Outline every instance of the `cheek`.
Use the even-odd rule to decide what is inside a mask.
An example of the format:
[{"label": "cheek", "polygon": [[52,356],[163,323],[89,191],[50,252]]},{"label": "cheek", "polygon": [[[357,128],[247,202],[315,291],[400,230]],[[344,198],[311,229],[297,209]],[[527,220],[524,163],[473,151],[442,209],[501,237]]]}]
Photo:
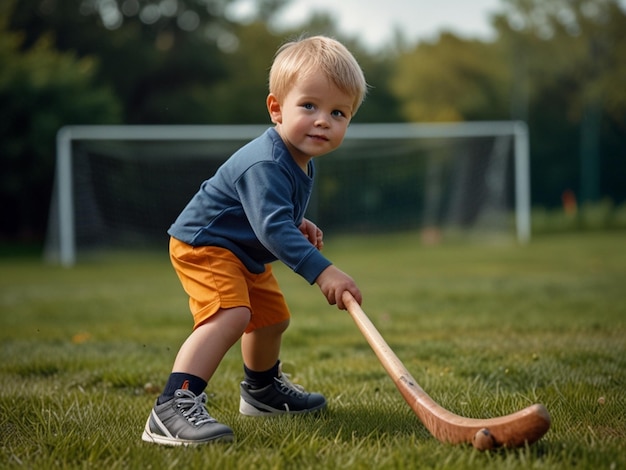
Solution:
[{"label": "cheek", "polygon": [[347,129],[348,125],[346,123],[342,122],[336,125],[334,129],[335,129],[335,136],[339,139],[343,140],[347,131]]},{"label": "cheek", "polygon": [[310,123],[310,119],[307,119],[307,117],[299,114],[295,114],[291,116],[290,125],[293,129],[299,130],[303,130],[308,128]]}]

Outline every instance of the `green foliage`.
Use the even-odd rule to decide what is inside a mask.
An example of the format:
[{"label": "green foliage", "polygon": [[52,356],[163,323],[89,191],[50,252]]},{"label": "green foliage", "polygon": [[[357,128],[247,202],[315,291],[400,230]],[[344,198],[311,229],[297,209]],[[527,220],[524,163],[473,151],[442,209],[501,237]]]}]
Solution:
[{"label": "green foliage", "polygon": [[2,236],[33,236],[45,230],[45,207],[50,196],[53,170],[53,156],[56,132],[64,125],[83,123],[107,123],[118,122],[120,115],[120,105],[108,88],[94,85],[97,69],[97,61],[89,57],[79,59],[70,53],[60,53],[53,48],[49,37],[43,37],[27,51],[20,51],[24,35],[6,30],[4,16],[0,21],[0,122],[0,197],[1,217],[5,222]]},{"label": "green foliage", "polygon": [[269,68],[276,50],[283,41],[277,37],[270,34],[265,23],[259,22],[255,22],[240,26],[235,29],[239,42],[239,47],[227,55],[225,62],[226,71],[225,78],[214,84],[206,95],[207,100],[205,108],[208,112],[206,119],[211,122],[235,124],[260,123],[270,123],[265,103],[265,99],[268,93],[268,76]]},{"label": "green foliage", "polygon": [[623,231],[541,236],[525,247],[481,244],[423,247],[416,243],[418,233],[329,239],[326,245],[327,255],[357,280],[365,296],[363,307],[388,343],[421,385],[438,403],[458,414],[473,417],[490,417],[510,413],[538,401],[546,405],[554,421],[546,437],[528,448],[480,453],[467,446],[452,447],[435,441],[405,403],[347,314],[327,305],[320,292],[279,264],[275,268],[294,317],[284,338],[282,358],[293,380],[328,396],[329,408],[324,415],[254,419],[238,415],[238,383],[241,378],[241,356],[236,346],[228,353],[208,388],[210,412],[235,430],[237,441],[230,445],[211,445],[197,449],[169,449],[143,443],[139,438],[146,418],[168,375],[175,353],[192,326],[186,299],[164,253],[118,254],[69,269],[47,266],[29,259],[11,259],[0,266],[0,468],[314,468],[318,469],[357,468],[518,469],[621,468],[626,465],[625,441],[626,330],[623,288],[626,266]]},{"label": "green foliage", "polygon": [[398,59],[395,54],[390,50],[373,55],[364,51],[355,44],[351,49],[365,72],[367,82],[370,87],[363,104],[354,118],[353,122],[369,123],[402,122],[406,120],[401,104],[402,97],[394,93],[392,87],[395,65]]},{"label": "green foliage", "polygon": [[530,132],[533,202],[551,207],[557,205],[562,191],[573,188],[582,200],[594,202],[606,195],[618,201],[626,199],[624,185],[619,181],[625,170],[626,88],[626,64],[622,59],[626,46],[626,14],[616,0],[604,0],[595,2],[559,0],[547,2],[540,0],[509,0],[493,20],[499,34],[496,41],[487,43],[461,39],[450,34],[443,34],[433,42],[422,42],[413,47],[406,47],[398,56],[390,86],[399,101],[403,115],[408,120],[437,121],[519,119],[528,122]]},{"label": "green foliage", "polygon": [[626,60],[626,14],[618,0],[505,0],[492,19],[498,35],[492,42],[470,40],[443,33],[435,40],[412,44],[399,36],[387,47],[375,52],[364,49],[357,38],[341,36],[337,29],[337,21],[328,14],[317,14],[295,29],[280,29],[273,18],[290,0],[265,0],[251,3],[256,10],[245,24],[235,24],[226,12],[233,0],[125,0],[69,2],[33,0],[6,0],[0,3],[0,131],[3,169],[0,189],[3,218],[14,222],[9,229],[2,228],[2,237],[29,234],[43,239],[53,169],[54,133],[64,124],[121,122],[127,124],[269,123],[264,103],[267,90],[267,72],[278,43],[303,34],[330,34],[346,43],[361,63],[372,89],[354,121],[372,122],[519,119],[528,122],[531,141],[531,175],[533,204],[551,209],[559,204],[563,190],[574,190],[581,201],[595,202],[607,196],[620,205],[626,198],[623,176],[626,172]]},{"label": "green foliage", "polygon": [[588,230],[621,230],[626,229],[626,203],[617,206],[609,199],[605,199],[597,203],[584,203],[580,208],[567,212],[562,209],[548,209],[540,207],[535,207],[532,212],[532,228],[533,234]]},{"label": "green foliage", "polygon": [[626,170],[624,130],[626,126],[626,89],[623,85],[626,75],[626,64],[622,59],[626,45],[626,13],[617,0],[600,0],[595,2],[556,0],[549,2],[538,0],[508,0],[506,9],[495,17],[494,23],[499,33],[499,41],[508,52],[514,73],[512,86],[514,117],[528,121],[531,140],[531,167],[535,202],[550,207],[557,205],[562,191],[573,188],[584,202],[595,202],[606,195],[621,203],[626,197],[621,177]]},{"label": "green foliage", "polygon": [[492,120],[503,119],[507,114],[507,106],[508,72],[502,60],[502,52],[497,44],[463,40],[451,34],[443,34],[435,43],[420,43],[412,50],[407,51],[400,55],[395,63],[396,69],[390,85],[401,102],[404,116],[411,121],[451,121]]},{"label": "green foliage", "polygon": [[51,36],[53,47],[61,51],[71,51],[80,57],[97,56],[101,64],[98,75],[99,81],[110,85],[123,104],[123,122],[127,124],[158,124],[205,123],[205,106],[193,104],[198,88],[208,87],[224,76],[223,58],[219,48],[228,49],[236,40],[224,15],[225,2],[216,2],[211,6],[200,0],[181,2],[175,0],[139,2],[128,1],[94,2],[60,2],[49,8],[38,0],[25,0],[16,3],[15,11],[10,20],[11,29],[23,32],[25,39],[25,48],[30,48],[44,35]]},{"label": "green foliage", "polygon": [[582,0],[555,0],[548,2],[537,0],[508,0],[509,7],[496,17],[495,24],[501,36],[501,41],[507,44],[516,57],[526,62],[527,72],[532,79],[531,99],[545,100],[544,90],[554,91],[556,84],[569,99],[565,107],[566,116],[573,121],[579,121],[587,104],[601,101],[606,107],[607,115],[622,125],[626,124],[624,111],[626,92],[623,82],[626,66],[621,59],[626,43],[623,32],[626,25],[626,14],[617,0],[599,0],[592,3]]}]

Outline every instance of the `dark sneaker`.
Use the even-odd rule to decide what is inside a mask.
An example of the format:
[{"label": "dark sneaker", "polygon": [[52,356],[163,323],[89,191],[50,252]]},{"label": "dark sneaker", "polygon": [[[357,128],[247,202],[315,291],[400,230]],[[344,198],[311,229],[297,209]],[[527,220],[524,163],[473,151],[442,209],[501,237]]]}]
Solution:
[{"label": "dark sneaker", "polygon": [[160,405],[155,404],[147,421],[142,436],[143,441],[164,445],[177,446],[181,445],[190,446],[203,444],[216,441],[233,441],[234,437],[233,432],[228,426],[219,423],[210,416],[206,408],[207,397],[205,393],[197,396],[188,390],[181,389],[176,391],[174,398]]},{"label": "dark sneaker", "polygon": [[326,405],[326,401],[323,395],[316,393],[308,393],[299,385],[293,384],[286,375],[281,372],[280,376],[274,379],[273,383],[261,389],[252,389],[245,381],[241,383],[240,413],[249,416],[265,416],[283,414],[297,414],[311,412],[323,409]]}]

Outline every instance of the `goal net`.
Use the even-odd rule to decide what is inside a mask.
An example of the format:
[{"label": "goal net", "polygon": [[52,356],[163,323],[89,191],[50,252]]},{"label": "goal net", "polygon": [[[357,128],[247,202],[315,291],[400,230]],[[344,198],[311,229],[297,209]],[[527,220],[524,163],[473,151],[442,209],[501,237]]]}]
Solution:
[{"label": "goal net", "polygon": [[[308,214],[327,234],[414,231],[424,242],[433,243],[452,237],[509,238],[526,244],[530,236],[528,137],[524,123],[507,121],[445,124],[351,124],[342,147],[331,154],[316,159],[317,179]],[[57,167],[49,220],[45,256],[48,261],[71,265],[81,256],[95,251],[163,247],[167,241],[166,231],[204,179],[209,178],[234,151],[263,132],[268,126],[246,125],[242,126],[68,126],[60,130],[57,137]]]}]

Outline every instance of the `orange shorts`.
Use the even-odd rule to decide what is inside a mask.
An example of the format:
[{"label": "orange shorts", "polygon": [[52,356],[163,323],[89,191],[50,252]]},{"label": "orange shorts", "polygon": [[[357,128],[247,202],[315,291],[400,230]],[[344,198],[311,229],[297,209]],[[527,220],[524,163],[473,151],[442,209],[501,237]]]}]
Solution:
[{"label": "orange shorts", "polygon": [[230,251],[221,247],[207,246],[193,247],[172,237],[170,237],[170,259],[185,291],[189,296],[189,306],[194,319],[194,330],[219,310],[237,307],[247,307],[251,312],[251,319],[245,331],[250,332],[259,328],[279,323],[289,319],[290,314],[283,295],[272,272],[271,265],[266,265],[266,271],[260,274],[254,274],[248,271],[241,261]]}]

